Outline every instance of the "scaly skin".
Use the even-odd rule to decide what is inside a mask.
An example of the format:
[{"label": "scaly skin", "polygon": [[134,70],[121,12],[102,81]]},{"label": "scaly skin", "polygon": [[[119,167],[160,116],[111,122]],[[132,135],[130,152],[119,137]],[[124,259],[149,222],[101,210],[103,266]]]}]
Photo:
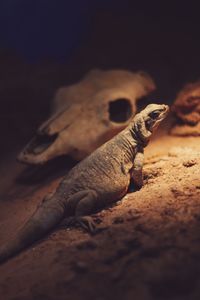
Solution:
[{"label": "scaly skin", "polygon": [[143,152],[149,141],[152,133],[167,114],[168,110],[168,105],[149,104],[146,108],[136,115],[127,127],[121,132],[109,141],[104,144],[85,159],[74,167],[64,178],[58,187],[55,193],[46,197],[33,215],[17,234],[15,238],[7,244],[0,248],[0,262],[3,262],[42,237],[67,217],[68,225],[77,222],[85,228],[94,231],[94,224],[87,216],[122,198],[126,194],[132,177],[136,188],[141,188],[143,184],[143,177],[142,173],[143,163]]}]

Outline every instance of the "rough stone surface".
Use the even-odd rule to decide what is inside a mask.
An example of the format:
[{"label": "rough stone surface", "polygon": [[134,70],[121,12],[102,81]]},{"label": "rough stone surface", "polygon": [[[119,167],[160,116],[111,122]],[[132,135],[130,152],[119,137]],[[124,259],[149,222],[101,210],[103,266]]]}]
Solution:
[{"label": "rough stone surface", "polygon": [[200,81],[190,84],[186,85],[179,93],[172,108],[174,112],[178,119],[179,123],[174,126],[171,131],[171,133],[175,135],[186,136],[199,136],[200,134]]}]

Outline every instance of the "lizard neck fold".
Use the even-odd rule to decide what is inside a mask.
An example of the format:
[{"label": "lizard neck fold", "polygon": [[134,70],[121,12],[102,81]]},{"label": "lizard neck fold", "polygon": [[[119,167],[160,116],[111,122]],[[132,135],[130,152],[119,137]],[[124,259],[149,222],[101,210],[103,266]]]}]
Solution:
[{"label": "lizard neck fold", "polygon": [[138,143],[137,139],[133,137],[129,129],[126,129],[123,133],[122,138],[121,136],[121,141],[123,144],[123,150],[124,156],[125,156],[127,161],[133,162],[135,157],[136,149],[138,147]]},{"label": "lizard neck fold", "polygon": [[136,123],[133,124],[133,125],[129,127],[129,130],[132,137],[134,139],[138,145],[139,146],[143,148],[147,146],[149,142],[150,138],[148,138],[139,132],[138,128]]}]

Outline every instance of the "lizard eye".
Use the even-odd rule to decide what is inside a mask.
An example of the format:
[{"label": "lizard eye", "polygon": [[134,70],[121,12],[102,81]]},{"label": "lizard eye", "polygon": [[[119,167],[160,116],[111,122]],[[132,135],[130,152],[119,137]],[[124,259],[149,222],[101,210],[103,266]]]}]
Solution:
[{"label": "lizard eye", "polygon": [[160,114],[161,113],[157,110],[158,111],[154,111],[149,114],[149,115],[152,119],[156,119]]}]

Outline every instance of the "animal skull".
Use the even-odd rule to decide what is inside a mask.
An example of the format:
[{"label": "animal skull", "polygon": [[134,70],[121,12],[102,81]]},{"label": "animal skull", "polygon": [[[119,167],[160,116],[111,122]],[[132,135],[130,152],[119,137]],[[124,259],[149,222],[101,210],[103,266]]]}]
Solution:
[{"label": "animal skull", "polygon": [[134,73],[121,70],[112,70],[108,71],[94,70],[88,73],[81,81],[76,84],[66,87],[60,88],[56,94],[52,104],[52,112],[50,118],[39,127],[35,136],[18,156],[19,161],[31,164],[41,164],[46,162],[51,159],[60,155],[68,154],[77,160],[81,160],[102,144],[126,127],[130,119],[136,112],[136,101],[141,97],[146,95],[155,89],[154,83],[150,76],[143,72]]}]

